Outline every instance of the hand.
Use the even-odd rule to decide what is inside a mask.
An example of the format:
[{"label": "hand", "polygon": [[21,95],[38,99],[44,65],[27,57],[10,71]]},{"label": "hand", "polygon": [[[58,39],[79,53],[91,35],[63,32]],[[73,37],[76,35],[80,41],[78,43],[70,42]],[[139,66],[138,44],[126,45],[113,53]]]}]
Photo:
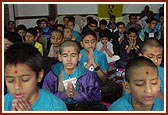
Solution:
[{"label": "hand", "polygon": [[12,111],[31,111],[32,109],[31,108],[31,104],[27,101],[26,101],[23,99],[14,99],[12,103]]},{"label": "hand", "polygon": [[66,93],[67,97],[72,97],[72,99],[75,95],[75,90],[73,85],[70,81],[70,83],[68,83]]}]

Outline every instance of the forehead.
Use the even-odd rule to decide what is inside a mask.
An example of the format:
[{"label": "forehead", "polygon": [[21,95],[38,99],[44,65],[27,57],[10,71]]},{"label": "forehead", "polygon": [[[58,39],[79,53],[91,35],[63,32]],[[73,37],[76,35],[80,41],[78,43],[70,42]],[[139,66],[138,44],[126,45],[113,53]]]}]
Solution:
[{"label": "forehead", "polygon": [[135,69],[133,68],[135,70],[130,71],[133,72],[129,75],[132,75],[128,78],[133,80],[138,79],[149,79],[156,78],[158,76],[157,69],[153,67],[145,66],[141,67]]},{"label": "forehead", "polygon": [[82,39],[87,40],[96,40],[96,39],[93,35],[89,34],[87,35]]},{"label": "forehead", "polygon": [[70,53],[74,52],[73,53],[75,52],[76,54],[77,51],[75,47],[73,46],[67,46],[62,48],[62,53],[68,53],[66,52]]},{"label": "forehead", "polygon": [[5,74],[12,73],[10,72],[15,72],[17,69],[18,72],[21,71],[19,72],[28,71],[32,70],[28,65],[24,64],[15,64],[17,65],[13,64],[8,64],[7,66],[6,64],[5,70]]},{"label": "forehead", "polygon": [[54,31],[53,33],[52,31],[52,35],[57,35],[61,36],[62,34],[59,32]]},{"label": "forehead", "polygon": [[154,47],[146,46],[145,49],[146,50],[142,53],[147,54],[154,54],[154,55],[158,54],[162,54],[162,48],[160,47]]}]

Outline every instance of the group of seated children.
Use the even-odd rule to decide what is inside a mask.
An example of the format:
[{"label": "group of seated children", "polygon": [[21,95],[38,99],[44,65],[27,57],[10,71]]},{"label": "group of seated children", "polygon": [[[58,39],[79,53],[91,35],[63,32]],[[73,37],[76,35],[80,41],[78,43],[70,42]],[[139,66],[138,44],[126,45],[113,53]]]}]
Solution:
[{"label": "group of seated children", "polygon": [[[134,21],[137,19],[136,15],[129,15],[130,23],[127,25],[123,22],[114,23],[115,19],[115,16],[110,16],[110,22],[108,25],[106,20],[101,20],[99,29],[96,19],[88,18],[88,24],[81,30],[77,29],[78,31],[74,29],[76,24],[74,18],[66,17],[64,19],[64,24],[58,24],[57,26],[51,25],[47,20],[43,19],[38,22],[39,26],[26,29],[25,33],[26,34],[16,38],[16,34],[12,34],[15,32],[6,32],[4,42],[4,60],[5,86],[7,87],[4,98],[4,110],[7,111],[164,111],[164,70],[161,66],[163,54],[163,44],[159,43],[162,36],[160,30],[156,28],[157,22],[154,18],[148,18],[148,27],[142,28]],[[109,69],[110,63],[114,63],[128,57],[132,57],[127,62],[125,68],[125,75],[122,83],[123,95],[121,95],[107,106],[103,102],[101,83],[110,83],[109,74]]]}]

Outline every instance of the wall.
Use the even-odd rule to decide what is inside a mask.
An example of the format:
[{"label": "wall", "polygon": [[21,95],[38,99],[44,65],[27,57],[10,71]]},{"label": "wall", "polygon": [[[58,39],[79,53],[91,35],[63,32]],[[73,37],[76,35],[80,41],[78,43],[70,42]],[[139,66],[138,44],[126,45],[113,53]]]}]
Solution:
[{"label": "wall", "polygon": [[[54,3],[57,4],[58,15],[75,14],[97,14],[98,10],[98,4],[93,3],[87,4],[71,3],[67,4],[59,3]],[[15,8],[16,12],[15,11],[15,16],[38,16],[49,15],[48,6],[48,4],[44,3],[40,3],[39,5],[37,1],[35,5],[34,3],[32,4],[28,3],[22,4],[24,3],[15,4]],[[156,13],[157,13],[159,8],[165,3],[163,2],[160,2],[156,3],[148,4],[132,3],[128,3],[130,4],[123,3],[123,13],[139,13],[143,10],[145,5],[149,5],[152,11],[153,11]],[[38,19],[31,19],[25,20],[26,19],[22,20],[16,21],[16,24],[20,24],[24,23],[27,27],[31,27],[36,25],[36,22],[34,22]],[[14,20],[13,6],[14,5],[10,4],[9,5],[10,20]],[[108,4],[110,4],[109,2]]]}]

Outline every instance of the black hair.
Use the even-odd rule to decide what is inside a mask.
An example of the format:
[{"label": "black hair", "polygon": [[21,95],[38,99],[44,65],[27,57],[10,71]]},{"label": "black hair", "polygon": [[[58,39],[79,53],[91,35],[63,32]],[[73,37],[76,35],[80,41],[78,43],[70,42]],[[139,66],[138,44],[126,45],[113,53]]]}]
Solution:
[{"label": "black hair", "polygon": [[31,27],[27,29],[26,32],[26,33],[30,33],[31,34],[35,37],[37,36],[37,30],[35,28]]},{"label": "black hair", "polygon": [[21,37],[18,33],[14,32],[5,32],[4,35],[4,39],[8,39],[9,41],[13,43],[22,42],[22,38]]},{"label": "black hair", "polygon": [[83,41],[84,37],[88,36],[86,35],[91,35],[95,37],[96,41],[97,39],[97,37],[95,32],[91,30],[85,30],[84,32],[83,30],[81,37],[81,41]]},{"label": "black hair", "polygon": [[89,25],[94,24],[98,25],[98,23],[96,19],[93,19],[89,21]]},{"label": "black hair", "polygon": [[157,19],[155,18],[148,18],[147,20],[146,18],[146,23],[151,24],[152,21],[156,21],[157,23]]},{"label": "black hair", "polygon": [[123,25],[125,28],[125,23],[121,21],[119,22],[118,22],[116,26],[117,26],[117,28],[121,25]]},{"label": "black hair", "polygon": [[157,66],[155,65],[153,61],[143,56],[139,56],[139,57],[134,58],[130,60],[129,61],[126,66],[125,74],[125,78],[128,83],[130,79],[130,77],[131,77],[133,72],[137,71],[138,68],[146,66],[150,67],[156,70],[157,70]]},{"label": "black hair", "polygon": [[24,30],[25,32],[27,28],[26,27],[24,24],[21,24],[16,27],[16,32],[20,31],[18,30]]},{"label": "black hair", "polygon": [[89,16],[88,15],[87,19],[86,19],[89,24],[89,21],[93,19],[93,17]]},{"label": "black hair", "polygon": [[76,41],[71,40],[67,40],[62,43],[61,44],[59,50],[60,55],[62,53],[62,49],[65,47],[70,47],[71,46],[75,48],[78,53],[80,53],[80,49]]},{"label": "black hair", "polygon": [[129,21],[133,15],[137,20],[137,15],[135,14],[130,14],[129,17]]},{"label": "black hair", "polygon": [[16,66],[18,64],[25,64],[29,66],[33,71],[35,71],[37,76],[38,76],[40,71],[41,71],[42,67],[42,57],[39,51],[35,47],[28,43],[17,43],[11,46],[5,51],[4,58],[4,67],[6,67],[8,65],[14,65]]},{"label": "black hair", "polygon": [[8,20],[8,26],[11,22],[12,23],[15,25],[15,21],[10,20],[9,22]]},{"label": "black hair", "polygon": [[129,35],[131,33],[136,33],[134,34],[138,35],[138,32],[136,28],[132,27],[127,30],[127,35]]},{"label": "black hair", "polygon": [[103,20],[100,20],[100,25],[107,25],[107,21],[105,19],[101,19]]},{"label": "black hair", "polygon": [[38,26],[33,27],[41,33],[42,32],[42,28]]},{"label": "black hair", "polygon": [[52,17],[48,17],[48,21],[51,21],[55,19]]},{"label": "black hair", "polygon": [[41,24],[41,20],[39,19],[37,20],[36,21],[37,26],[38,25]]},{"label": "black hair", "polygon": [[116,20],[116,16],[114,15],[110,15],[109,19],[110,18],[111,21],[112,19]]}]

